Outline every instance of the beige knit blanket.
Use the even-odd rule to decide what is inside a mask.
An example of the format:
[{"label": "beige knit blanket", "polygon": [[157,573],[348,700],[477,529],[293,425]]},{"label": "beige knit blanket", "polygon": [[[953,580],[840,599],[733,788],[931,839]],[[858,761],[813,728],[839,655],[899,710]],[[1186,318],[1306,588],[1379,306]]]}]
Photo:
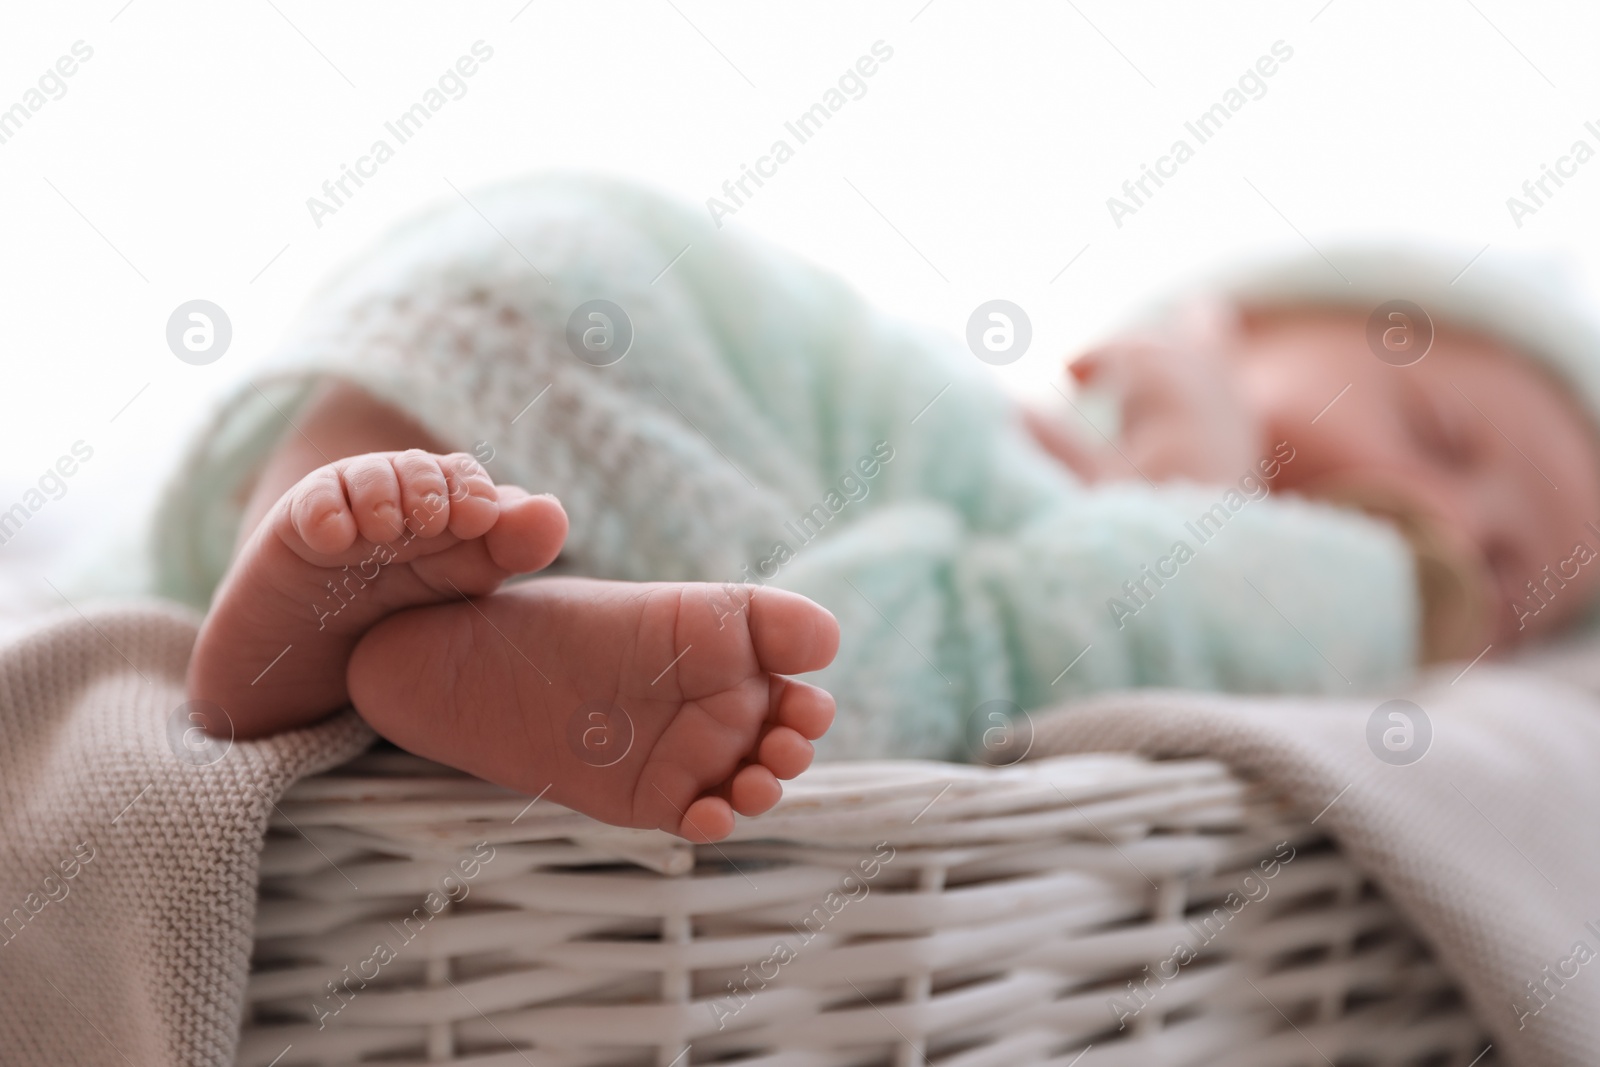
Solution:
[{"label": "beige knit blanket", "polygon": [[163,1067],[232,1064],[253,937],[258,856],[272,805],[294,779],[342,763],[371,742],[372,732],[351,714],[268,740],[212,746],[188,730],[183,679],[198,620],[175,608],[149,604],[81,616],[70,612],[0,647],[0,1064]]},{"label": "beige knit blanket", "polygon": [[[197,620],[169,606],[144,605],[58,617],[0,650],[0,1063],[160,1067],[232,1064],[252,938],[259,848],[272,807],[289,782],[349,759],[371,741],[371,732],[350,714],[274,739],[216,746],[189,732],[182,679]],[[1372,875],[1435,948],[1495,1036],[1496,1051],[1519,1066],[1593,1063],[1600,1042],[1600,836],[1593,830],[1600,794],[1600,699],[1550,673],[1477,665],[1455,682],[1445,673],[1404,695],[1425,710],[1433,732],[1426,756],[1406,766],[1380,760],[1366,738],[1376,700],[1249,699],[1171,692],[1113,694],[1038,718],[1033,754],[1114,749],[1217,756],[1276,785]],[[1600,680],[1600,659],[1587,653],[1574,662]]]}]

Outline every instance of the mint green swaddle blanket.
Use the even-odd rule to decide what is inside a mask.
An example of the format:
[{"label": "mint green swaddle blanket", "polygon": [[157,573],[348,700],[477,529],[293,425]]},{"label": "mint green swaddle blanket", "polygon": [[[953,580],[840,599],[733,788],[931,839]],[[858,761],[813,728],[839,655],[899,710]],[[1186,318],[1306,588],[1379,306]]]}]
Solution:
[{"label": "mint green swaddle blanket", "polygon": [[1084,485],[1033,444],[986,369],[952,339],[877,314],[842,282],[782,251],[715,226],[703,212],[624,184],[589,177],[544,176],[484,190],[403,225],[328,285],[262,375],[228,401],[194,444],[160,508],[153,538],[157,592],[204,607],[227,565],[247,485],[319,380],[342,377],[404,410],[453,447],[475,452],[498,480],[560,497],[572,522],[557,572],[620,579],[766,583],[807,594],[838,615],[844,642],[835,664],[811,678],[838,697],[839,723],[819,745],[820,757],[965,757],[999,700],[1028,710],[1092,691],[1141,685],[1241,691],[1358,692],[1406,674],[1414,662],[1418,609],[1410,556],[1398,535],[1363,516],[1267,493],[1263,471],[1241,471],[1237,485]]}]

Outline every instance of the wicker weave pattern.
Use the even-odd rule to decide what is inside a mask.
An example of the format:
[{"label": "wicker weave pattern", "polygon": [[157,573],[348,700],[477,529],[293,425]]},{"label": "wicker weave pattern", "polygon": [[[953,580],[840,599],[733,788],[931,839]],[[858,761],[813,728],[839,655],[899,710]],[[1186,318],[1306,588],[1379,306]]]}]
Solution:
[{"label": "wicker weave pattern", "polygon": [[711,1063],[771,1067],[1208,1064],[1470,1064],[1488,1043],[1422,945],[1387,904],[1328,843],[1215,763],[1080,755],[993,769],[908,761],[820,766],[792,785],[780,807],[718,846],[692,847],[660,833],[617,830],[401,754],[376,754],[298,784],[283,801],[262,859],[263,893],[240,1064],[413,1064],[684,1067]]}]

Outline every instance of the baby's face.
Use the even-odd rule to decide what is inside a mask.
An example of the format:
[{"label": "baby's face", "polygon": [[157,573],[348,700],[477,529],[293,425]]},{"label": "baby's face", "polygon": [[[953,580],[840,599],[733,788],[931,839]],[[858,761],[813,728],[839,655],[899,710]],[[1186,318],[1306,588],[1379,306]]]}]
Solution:
[{"label": "baby's face", "polygon": [[[1600,479],[1600,448],[1590,423],[1558,382],[1540,367],[1497,341],[1441,327],[1422,361],[1400,368],[1378,360],[1365,342],[1366,316],[1358,312],[1311,309],[1248,313],[1237,357],[1247,401],[1260,413],[1268,441],[1290,441],[1296,453],[1273,487],[1325,499],[1348,499],[1350,492],[1404,500],[1483,569],[1490,602],[1490,640],[1499,651],[1560,626],[1592,602],[1600,580]],[[1530,581],[1539,587],[1543,603],[1527,588]]]}]

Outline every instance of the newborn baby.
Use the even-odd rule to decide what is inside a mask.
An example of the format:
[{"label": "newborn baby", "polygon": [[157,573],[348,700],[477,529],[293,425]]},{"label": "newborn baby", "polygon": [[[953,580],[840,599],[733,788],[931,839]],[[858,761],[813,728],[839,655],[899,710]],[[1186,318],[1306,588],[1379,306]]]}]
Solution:
[{"label": "newborn baby", "polygon": [[550,176],[493,189],[403,227],[334,283],[264,375],[222,408],[175,481],[156,527],[160,590],[208,608],[190,666],[190,698],[211,704],[210,729],[246,737],[299,726],[348,705],[399,746],[614,823],[715,841],[780,798],[780,784],[822,755],[960,757],[992,730],[1025,728],[1016,711],[1119,685],[1350,693],[1402,677],[1424,652],[1470,655],[1558,625],[1588,601],[1593,576],[1583,570],[1523,625],[1428,606],[1479,604],[1486,574],[1509,596],[1569,555],[1600,485],[1586,417],[1532,361],[1481,334],[1441,329],[1422,363],[1391,367],[1366,349],[1364,313],[1317,307],[1222,307],[1090,352],[1072,373],[1120,398],[1120,441],[1094,450],[1071,423],[1018,408],[967,352],[870,311],[840,282],[778,251],[718,230],[698,212],[621,184]]},{"label": "newborn baby", "polygon": [[1422,659],[1473,656],[1488,646],[1504,651],[1565,626],[1592,604],[1600,568],[1587,568],[1600,541],[1600,454],[1592,421],[1559,378],[1510,344],[1486,334],[1440,323],[1426,356],[1400,366],[1374,357],[1367,340],[1368,313],[1336,306],[1280,304],[1253,308],[1214,303],[1193,304],[1166,329],[1123,338],[1078,358],[1070,369],[1079,384],[1111,384],[1124,414],[1119,448],[1094,451],[1050,416],[1032,411],[1029,422],[1041,444],[1090,481],[1140,477],[1225,482],[1278,442],[1288,442],[1294,461],[1277,465],[1273,489],[1365,508],[1396,523],[1417,552],[1425,611]]}]

